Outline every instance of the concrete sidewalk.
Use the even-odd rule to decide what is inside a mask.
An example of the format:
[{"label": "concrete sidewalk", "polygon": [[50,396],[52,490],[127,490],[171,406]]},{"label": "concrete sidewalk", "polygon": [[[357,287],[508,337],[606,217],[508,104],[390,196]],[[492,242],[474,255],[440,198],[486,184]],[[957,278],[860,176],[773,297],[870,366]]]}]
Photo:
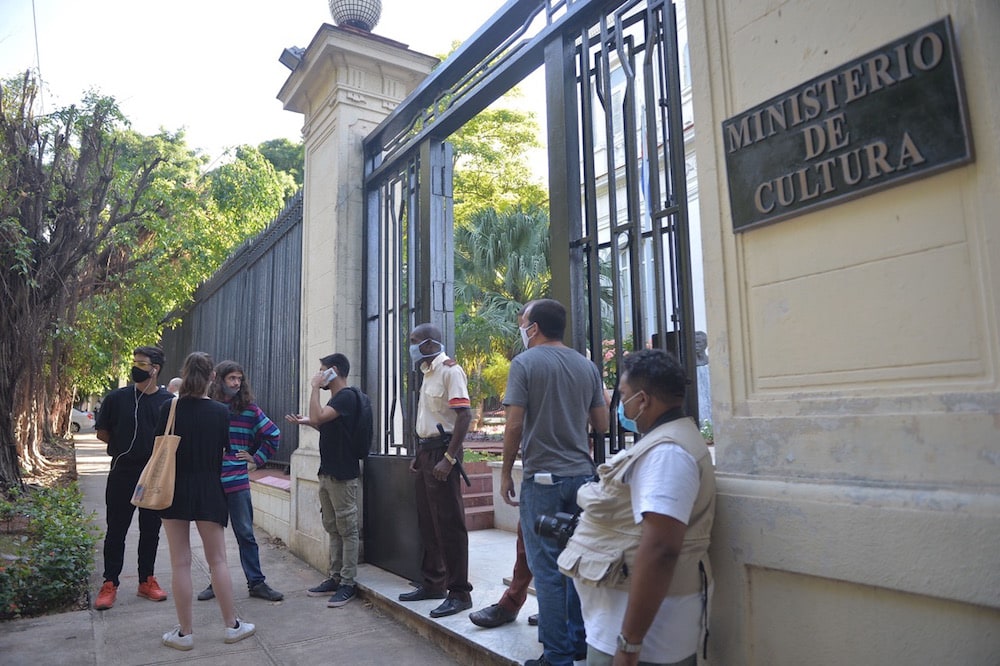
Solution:
[{"label": "concrete sidewalk", "polygon": [[[426,613],[438,602],[398,603],[395,596],[411,589],[407,580],[369,565],[359,566],[359,599],[339,609],[328,609],[325,598],[309,598],[305,591],[326,577],[258,529],[262,568],[270,585],[285,594],[285,600],[276,603],[248,597],[235,539],[227,529],[228,560],[239,615],[257,626],[256,635],[230,646],[223,642],[223,624],[216,601],[195,602],[195,648],[185,653],[161,645],[161,636],[177,623],[173,601],[153,602],[137,596],[136,549],[138,534],[137,516],[127,537],[125,563],[115,607],[106,611],[88,610],[0,623],[0,662],[6,666],[62,664],[93,664],[103,666],[208,662],[224,666],[301,665],[340,663],[404,666],[451,664],[518,664],[542,654],[535,628],[527,626],[526,617],[538,609],[532,595],[515,623],[487,631],[470,624],[465,613],[433,621]],[[470,564],[475,610],[497,601],[504,588],[502,577],[511,575],[515,535],[497,529],[470,534]],[[102,534],[91,579],[91,598],[96,597],[103,567],[104,491],[109,461],[103,446],[93,435],[76,436],[77,467],[86,510],[95,512],[94,522]],[[197,593],[210,579],[197,531],[193,528],[193,584]],[[156,571],[158,582],[169,594],[171,582],[168,545],[161,531]]]}]

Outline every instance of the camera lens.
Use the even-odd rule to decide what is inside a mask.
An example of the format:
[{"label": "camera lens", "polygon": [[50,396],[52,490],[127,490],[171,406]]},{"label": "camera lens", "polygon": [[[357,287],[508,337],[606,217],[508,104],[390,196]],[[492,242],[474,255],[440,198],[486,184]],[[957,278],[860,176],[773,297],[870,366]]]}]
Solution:
[{"label": "camera lens", "polygon": [[551,537],[558,529],[559,523],[557,518],[545,515],[541,515],[537,517],[534,527],[535,534],[545,537]]}]

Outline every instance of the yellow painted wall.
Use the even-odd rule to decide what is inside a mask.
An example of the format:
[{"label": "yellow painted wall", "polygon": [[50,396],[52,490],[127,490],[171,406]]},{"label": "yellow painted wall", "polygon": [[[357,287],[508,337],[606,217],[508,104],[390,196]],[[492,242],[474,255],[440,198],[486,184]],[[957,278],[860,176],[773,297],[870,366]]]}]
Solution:
[{"label": "yellow painted wall", "polygon": [[[994,0],[706,0],[687,2],[698,166],[719,496],[712,555],[717,577],[709,662],[717,664],[1000,664],[1000,340],[997,323],[1000,280],[1000,4]],[[949,14],[952,18],[968,104],[976,160],[968,165],[739,234],[732,231],[721,123],[726,119]]]}]

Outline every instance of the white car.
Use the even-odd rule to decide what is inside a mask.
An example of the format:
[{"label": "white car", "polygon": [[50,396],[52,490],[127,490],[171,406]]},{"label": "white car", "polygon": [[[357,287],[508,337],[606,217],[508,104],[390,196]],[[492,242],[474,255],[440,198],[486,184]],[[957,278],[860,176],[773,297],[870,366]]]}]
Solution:
[{"label": "white car", "polygon": [[70,428],[72,433],[89,432],[93,431],[95,426],[95,418],[92,412],[88,411],[83,411],[73,408],[71,418],[71,424]]}]

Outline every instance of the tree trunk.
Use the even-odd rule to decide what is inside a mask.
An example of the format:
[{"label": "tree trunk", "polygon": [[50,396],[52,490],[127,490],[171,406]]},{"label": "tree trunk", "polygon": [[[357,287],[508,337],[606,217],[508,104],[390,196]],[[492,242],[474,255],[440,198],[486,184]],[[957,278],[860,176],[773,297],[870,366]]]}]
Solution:
[{"label": "tree trunk", "polygon": [[13,489],[21,489],[23,485],[16,443],[12,426],[12,422],[9,415],[0,414],[0,488],[6,494]]},{"label": "tree trunk", "polygon": [[44,426],[45,416],[43,407],[46,402],[46,393],[37,368],[40,364],[38,357],[32,356],[29,360],[30,368],[15,392],[15,435],[20,446],[19,453],[24,471],[29,476],[38,474],[51,468],[42,451],[42,444],[44,440]]}]

